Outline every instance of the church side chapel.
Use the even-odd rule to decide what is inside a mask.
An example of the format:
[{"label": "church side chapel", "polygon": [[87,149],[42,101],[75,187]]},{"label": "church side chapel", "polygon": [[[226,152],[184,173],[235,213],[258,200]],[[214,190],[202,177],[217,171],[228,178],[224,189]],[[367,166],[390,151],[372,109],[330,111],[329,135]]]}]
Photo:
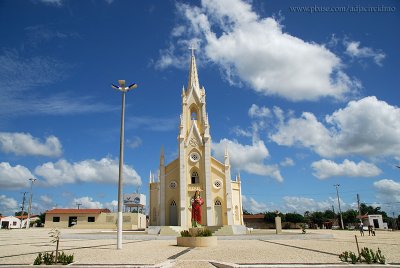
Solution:
[{"label": "church side chapel", "polygon": [[223,163],[211,156],[211,143],[210,128],[206,106],[206,96],[204,87],[200,88],[194,52],[192,48],[188,83],[187,88],[182,88],[182,112],[180,116],[178,143],[179,149],[178,158],[167,164],[164,160],[164,150],[161,148],[159,168],[157,178],[150,171],[150,202],[149,206],[150,226],[179,226],[183,228],[192,227],[192,206],[195,192],[199,193],[202,200],[200,222],[201,226],[229,226],[232,231],[244,229],[243,218],[241,188],[240,176],[236,176],[234,181],[231,177],[229,155],[226,148]]}]

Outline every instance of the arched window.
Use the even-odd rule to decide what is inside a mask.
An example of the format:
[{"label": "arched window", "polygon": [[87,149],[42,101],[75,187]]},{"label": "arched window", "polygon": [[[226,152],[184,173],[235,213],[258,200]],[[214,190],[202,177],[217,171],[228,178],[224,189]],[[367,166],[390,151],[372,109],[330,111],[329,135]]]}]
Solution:
[{"label": "arched window", "polygon": [[191,120],[197,120],[197,113],[194,111],[192,111],[191,114]]},{"label": "arched window", "polygon": [[176,204],[175,200],[172,200],[170,206],[176,206]]},{"label": "arched window", "polygon": [[215,202],[215,206],[221,206],[221,202],[218,198]]},{"label": "arched window", "polygon": [[191,175],[191,183],[194,184],[198,184],[199,182],[199,176],[197,171],[193,171]]}]

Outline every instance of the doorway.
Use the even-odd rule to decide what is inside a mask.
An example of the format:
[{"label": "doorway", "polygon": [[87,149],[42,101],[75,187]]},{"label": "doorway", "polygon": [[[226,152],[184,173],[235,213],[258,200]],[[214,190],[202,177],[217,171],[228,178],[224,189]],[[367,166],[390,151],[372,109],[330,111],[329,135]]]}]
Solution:
[{"label": "doorway", "polygon": [[72,216],[70,217],[69,218],[68,227],[72,227],[77,224],[77,218],[76,216]]},{"label": "doorway", "polygon": [[378,228],[379,230],[379,223],[378,219],[373,219],[373,222],[374,228]]},{"label": "doorway", "polygon": [[214,206],[215,220],[215,225],[217,226],[221,226],[223,225],[222,216],[222,208],[221,201],[217,199],[215,202]]},{"label": "doorway", "polygon": [[178,225],[177,214],[177,209],[176,202],[174,200],[170,203],[169,212],[169,216],[170,226],[176,226]]}]

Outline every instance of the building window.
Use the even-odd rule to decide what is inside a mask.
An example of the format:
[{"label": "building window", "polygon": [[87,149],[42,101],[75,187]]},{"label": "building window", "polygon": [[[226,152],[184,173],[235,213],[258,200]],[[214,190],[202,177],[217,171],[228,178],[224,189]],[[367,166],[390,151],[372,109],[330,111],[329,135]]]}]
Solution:
[{"label": "building window", "polygon": [[191,120],[197,120],[197,113],[194,111],[192,111],[191,114]]},{"label": "building window", "polygon": [[60,222],[60,217],[53,217],[53,222]]},{"label": "building window", "polygon": [[174,189],[177,187],[177,182],[175,181],[171,181],[169,185],[169,188]]},{"label": "building window", "polygon": [[199,161],[200,159],[200,155],[196,152],[192,152],[190,155],[190,160],[195,163]]},{"label": "building window", "polygon": [[198,184],[199,182],[199,176],[197,171],[193,171],[191,177],[191,183],[194,184]]},{"label": "building window", "polygon": [[175,200],[172,200],[171,204],[169,205],[172,206],[176,206],[176,204]]},{"label": "building window", "polygon": [[17,222],[15,220],[13,223],[13,226],[16,226],[17,224]]},{"label": "building window", "polygon": [[88,217],[88,222],[95,222],[95,217]]},{"label": "building window", "polygon": [[221,201],[217,199],[215,202],[215,206],[221,206]]},{"label": "building window", "polygon": [[218,179],[215,179],[213,184],[216,189],[220,189],[222,185],[222,181]]}]

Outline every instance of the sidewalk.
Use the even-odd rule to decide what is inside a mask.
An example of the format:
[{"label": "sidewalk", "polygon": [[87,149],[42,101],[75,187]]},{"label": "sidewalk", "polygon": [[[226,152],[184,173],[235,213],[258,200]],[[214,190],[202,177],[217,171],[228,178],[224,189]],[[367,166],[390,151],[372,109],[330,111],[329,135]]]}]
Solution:
[{"label": "sidewalk", "polygon": [[[97,230],[81,230],[61,229],[60,249],[69,254],[73,253],[75,262],[72,266],[81,267],[189,267],[291,267],[347,267],[339,260],[338,255],[344,251],[350,251],[357,252],[354,236],[359,234],[355,231],[325,230],[309,230],[307,234],[302,235],[299,230],[286,231],[283,235],[275,235],[271,230],[256,232],[251,235],[218,237],[218,246],[207,248],[188,248],[176,246],[176,238],[127,232],[123,236],[123,250],[116,250],[116,233],[104,232]],[[55,250],[55,245],[51,243],[48,235],[49,229],[36,228],[25,230],[0,230],[0,266],[21,265],[31,265],[39,252]],[[380,248],[386,257],[388,263],[395,264],[394,268],[400,266],[400,242],[400,232],[383,232],[378,232],[376,237],[369,236],[357,237],[361,248],[366,246],[375,250]],[[370,265],[361,267],[374,267]],[[350,267],[360,267],[354,265]]]}]

